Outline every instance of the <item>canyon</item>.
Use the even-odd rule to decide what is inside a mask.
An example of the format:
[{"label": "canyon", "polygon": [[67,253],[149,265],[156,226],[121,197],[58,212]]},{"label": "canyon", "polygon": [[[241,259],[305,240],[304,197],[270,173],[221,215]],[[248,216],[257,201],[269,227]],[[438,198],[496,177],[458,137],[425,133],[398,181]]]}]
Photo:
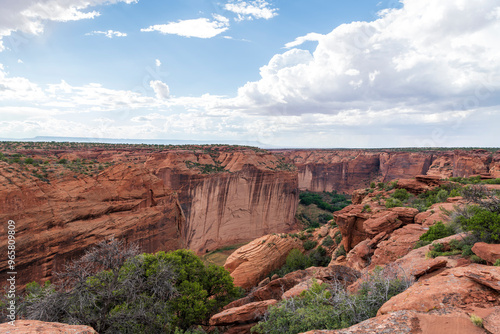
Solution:
[{"label": "canyon", "polygon": [[[2,146],[1,151],[5,157],[21,156],[20,162],[5,160],[0,162],[0,219],[5,223],[9,220],[16,221],[16,269],[19,273],[19,288],[28,282],[50,280],[54,272],[62,270],[66,262],[80,255],[90,246],[112,236],[137,244],[146,252],[190,248],[200,255],[225,246],[248,242],[268,234],[292,232],[297,229],[295,214],[300,190],[352,193],[355,189],[367,187],[372,181],[386,182],[403,177],[408,178],[423,174],[440,177],[482,175],[486,177],[500,177],[500,153],[484,150],[426,151],[410,152],[390,150],[279,150],[267,151],[249,147],[209,146],[152,147],[144,146],[93,146],[32,148],[20,145],[9,149]],[[7,272],[7,263],[1,262],[0,275]],[[28,158],[39,161],[39,165],[21,162]],[[7,239],[1,239],[0,249],[7,249]],[[5,233],[8,224],[2,224]],[[93,167],[95,172],[85,172]]]}]

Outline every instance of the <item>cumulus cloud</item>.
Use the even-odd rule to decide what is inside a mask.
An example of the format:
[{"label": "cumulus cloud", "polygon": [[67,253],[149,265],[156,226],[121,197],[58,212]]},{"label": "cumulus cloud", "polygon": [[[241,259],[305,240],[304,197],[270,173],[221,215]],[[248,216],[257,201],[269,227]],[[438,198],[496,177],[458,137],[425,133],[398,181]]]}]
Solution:
[{"label": "cumulus cloud", "polygon": [[170,91],[168,85],[159,80],[154,80],[156,81],[150,81],[150,86],[154,91],[158,99],[168,99],[170,96]]},{"label": "cumulus cloud", "polygon": [[119,31],[109,30],[105,31],[93,31],[85,35],[104,35],[108,38],[119,37],[126,37],[127,35],[127,33],[123,33]]},{"label": "cumulus cloud", "polygon": [[299,45],[306,40],[318,40],[318,46],[310,56],[307,51],[291,50],[273,57],[268,64],[261,68],[261,79],[241,87],[235,99],[221,102],[221,107],[271,114],[296,115],[311,113],[339,114],[347,110],[355,110],[376,112],[396,108],[423,115],[433,114],[453,110],[486,107],[500,101],[500,63],[494,59],[500,59],[500,44],[496,42],[500,31],[500,22],[497,17],[500,6],[496,0],[482,0],[475,2],[451,0],[434,1],[430,0],[404,0],[402,8],[381,11],[378,19],[371,22],[355,22],[341,25],[326,35],[308,35],[299,38],[287,46]]},{"label": "cumulus cloud", "polygon": [[271,8],[271,5],[267,1],[263,0],[244,1],[240,0],[233,0],[225,5],[224,8],[227,10],[237,14],[237,18],[234,19],[237,21],[249,20],[258,19],[264,19],[268,20],[278,15],[276,8]]},{"label": "cumulus cloud", "polygon": [[148,32],[157,31],[163,34],[173,34],[185,37],[210,38],[214,37],[224,32],[229,29],[229,21],[226,17],[219,15],[213,15],[213,20],[204,18],[185,20],[181,20],[177,22],[172,22],[165,24],[153,25],[147,28],[140,29],[143,32]]},{"label": "cumulus cloud", "polygon": [[[122,2],[129,4],[137,2],[138,0],[53,0],[42,1],[32,0],[24,0],[22,1],[2,1],[0,16],[0,51],[4,50],[6,45],[3,40],[6,36],[10,36],[13,32],[18,31],[29,34],[36,35],[43,33],[45,21],[57,21],[62,22],[96,18],[100,13],[93,10],[88,10],[89,7],[111,4]],[[14,44],[20,41],[10,41]]]},{"label": "cumulus cloud", "polygon": [[293,41],[285,44],[285,48],[291,48],[299,46],[306,42],[311,41],[319,41],[324,35],[316,33],[310,33],[306,35],[298,37]]},{"label": "cumulus cloud", "polygon": [[161,61],[158,59],[156,59],[155,62],[156,67],[160,67],[161,65]]}]

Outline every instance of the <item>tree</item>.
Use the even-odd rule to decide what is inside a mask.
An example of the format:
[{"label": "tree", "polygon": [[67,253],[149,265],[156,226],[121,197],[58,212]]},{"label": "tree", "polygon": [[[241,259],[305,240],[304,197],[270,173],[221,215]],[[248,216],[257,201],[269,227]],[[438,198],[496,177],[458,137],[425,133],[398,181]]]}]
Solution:
[{"label": "tree", "polygon": [[35,283],[27,287],[27,295],[22,304],[22,314],[29,319],[89,325],[101,333],[173,333],[178,329],[185,330],[196,324],[205,324],[210,316],[240,293],[234,285],[228,271],[214,265],[206,266],[192,251],[182,250],[137,255],[138,251],[136,246],[126,246],[123,242],[112,239],[99,244],[90,250],[81,258],[70,263],[63,272],[57,274],[58,282],[42,287]]}]

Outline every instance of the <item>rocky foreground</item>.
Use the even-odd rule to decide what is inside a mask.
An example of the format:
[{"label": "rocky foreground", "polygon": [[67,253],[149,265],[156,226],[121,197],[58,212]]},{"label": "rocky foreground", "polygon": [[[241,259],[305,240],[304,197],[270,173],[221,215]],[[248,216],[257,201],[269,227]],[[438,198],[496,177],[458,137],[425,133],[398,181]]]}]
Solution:
[{"label": "rocky foreground", "polygon": [[[227,333],[250,333],[250,328],[263,318],[264,310],[282,300],[297,296],[316,282],[342,282],[349,291],[356,292],[365,278],[377,266],[390,266],[396,268],[400,274],[415,281],[406,291],[390,299],[380,308],[376,317],[343,330],[313,331],[307,333],[421,333],[500,333],[500,267],[491,265],[500,257],[500,245],[476,243],[472,250],[489,265],[473,263],[460,255],[428,257],[429,252],[439,243],[447,248],[453,240],[461,241],[467,235],[459,234],[436,240],[432,244],[413,249],[422,234],[438,221],[449,221],[449,211],[465,203],[460,197],[449,198],[447,202],[435,204],[424,213],[412,208],[395,207],[387,209],[377,198],[386,191],[367,193],[363,190],[356,193],[354,204],[334,214],[337,227],[325,226],[313,232],[308,238],[321,246],[328,236],[336,241],[326,251],[332,258],[328,267],[314,267],[290,273],[282,277],[265,278],[269,272],[283,265],[290,248],[302,249],[300,239],[294,236],[274,235],[264,236],[237,250],[227,260],[225,266],[233,275],[235,283],[251,291],[246,297],[226,306],[224,311],[212,317],[210,324],[220,328]],[[436,177],[418,176],[416,180],[400,180],[398,187],[417,194],[442,182]],[[473,314],[483,319],[482,327],[475,326],[470,319]],[[341,248],[346,251],[346,255],[338,255]],[[275,256],[269,256],[272,247]],[[265,246],[269,242],[273,242],[271,247]]]}]

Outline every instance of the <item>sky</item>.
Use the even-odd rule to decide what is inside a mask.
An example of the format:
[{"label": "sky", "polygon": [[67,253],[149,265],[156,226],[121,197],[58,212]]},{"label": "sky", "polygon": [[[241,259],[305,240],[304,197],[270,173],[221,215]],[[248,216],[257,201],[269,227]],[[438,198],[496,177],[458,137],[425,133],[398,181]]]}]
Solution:
[{"label": "sky", "polygon": [[0,138],[17,139],[45,136],[158,140],[195,140],[217,142],[257,142],[270,147],[318,148],[429,147],[499,147],[500,110],[500,3],[496,0],[376,0],[341,1],[333,0],[168,0],[0,0]]}]

